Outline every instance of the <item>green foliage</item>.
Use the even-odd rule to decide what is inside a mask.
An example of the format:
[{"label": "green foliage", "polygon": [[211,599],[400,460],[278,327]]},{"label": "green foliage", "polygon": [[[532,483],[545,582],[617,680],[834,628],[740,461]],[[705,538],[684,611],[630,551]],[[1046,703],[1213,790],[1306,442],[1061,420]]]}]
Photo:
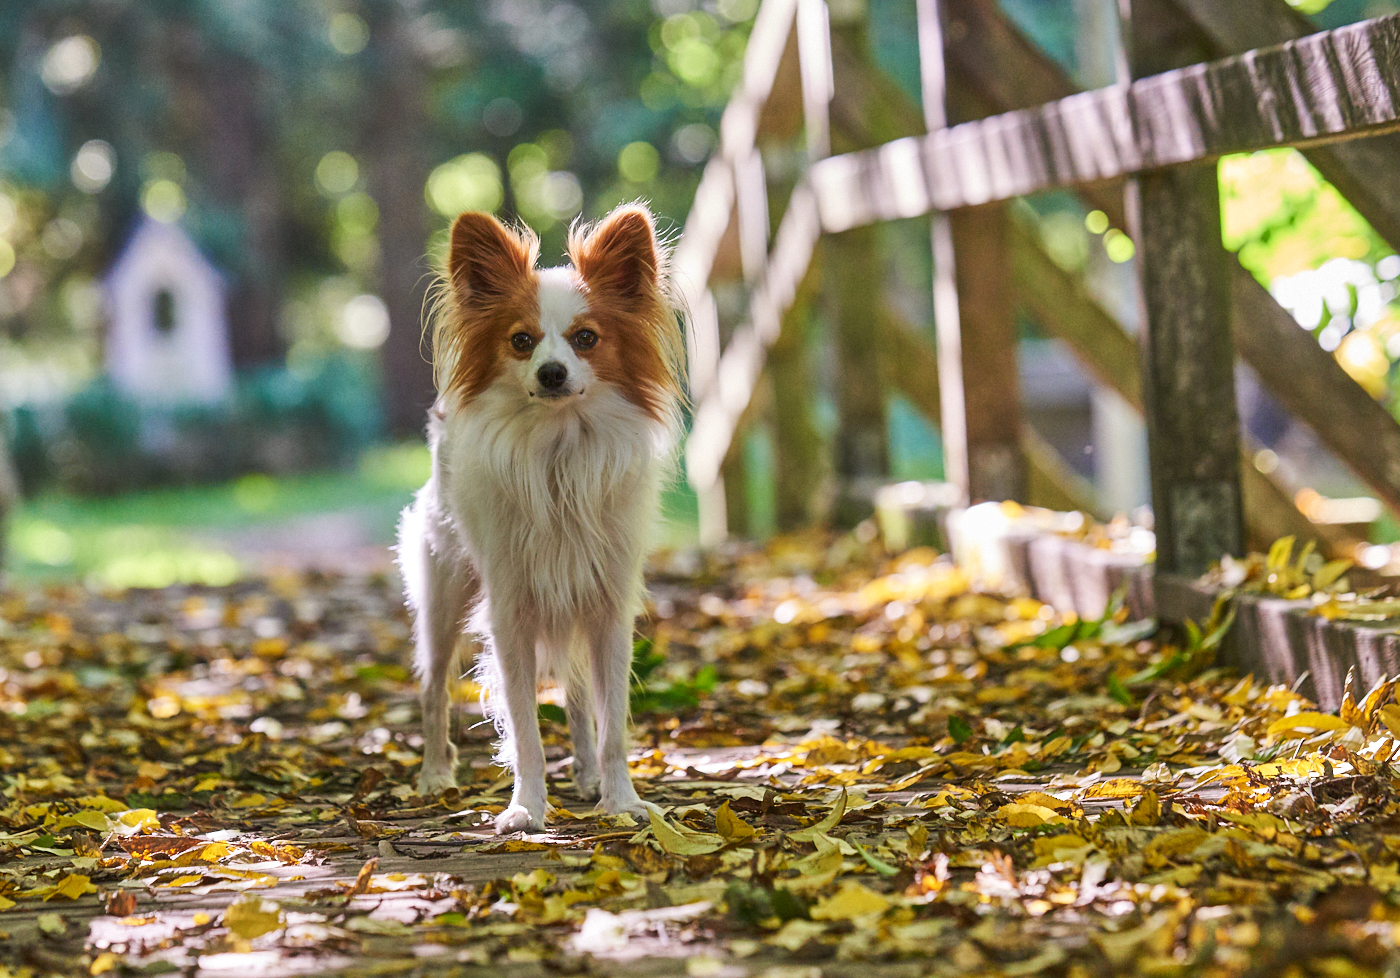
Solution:
[{"label": "green foliage", "polygon": [[[179,221],[228,276],[233,296],[251,288],[270,307],[293,358],[357,343],[336,324],[346,297],[381,291],[395,321],[417,316],[387,293],[386,263],[441,253],[449,221],[463,207],[487,208],[539,230],[545,261],[558,261],[571,220],[597,216],[614,203],[646,197],[668,231],[679,226],[715,139],[719,115],[737,79],[757,0],[719,0],[661,16],[648,1],[608,0],[586,4],[461,3],[437,0],[420,3],[109,3],[104,0],[33,0],[0,6],[0,309],[6,311],[0,334],[71,378],[98,368],[100,305],[92,300],[101,275],[141,212]],[[82,55],[61,78],[44,66],[60,50]],[[152,58],[160,50],[190,51],[192,58]],[[326,297],[325,282],[345,284]]]},{"label": "green foliage", "polygon": [[1226,247],[1239,253],[1240,260],[1266,285],[1276,278],[1317,267],[1332,257],[1347,257],[1373,262],[1392,251],[1336,189],[1327,183],[1298,151],[1291,149],[1277,149],[1224,158],[1219,166],[1222,207],[1222,236]]},{"label": "green foliage", "polygon": [[702,696],[712,691],[717,683],[717,673],[713,665],[702,666],[692,677],[663,684],[653,679],[667,659],[656,651],[652,638],[640,637],[634,641],[630,701],[631,712],[635,715],[676,711],[696,707]]},{"label": "green foliage", "polygon": [[75,491],[108,494],[153,485],[227,479],[249,471],[278,471],[343,465],[364,449],[380,431],[376,373],[361,358],[330,357],[303,373],[270,366],[241,375],[232,401],[216,406],[170,406],[137,402],[101,378],[76,392],[66,403],[22,406],[15,410],[10,433],[12,453],[25,486],[31,493],[53,484]]},{"label": "green foliage", "polygon": [[775,918],[784,922],[795,919],[807,919],[809,910],[803,901],[789,890],[759,885],[743,881],[735,880],[729,884],[724,893],[724,902],[732,919],[740,925],[752,928],[761,926],[763,922]]}]

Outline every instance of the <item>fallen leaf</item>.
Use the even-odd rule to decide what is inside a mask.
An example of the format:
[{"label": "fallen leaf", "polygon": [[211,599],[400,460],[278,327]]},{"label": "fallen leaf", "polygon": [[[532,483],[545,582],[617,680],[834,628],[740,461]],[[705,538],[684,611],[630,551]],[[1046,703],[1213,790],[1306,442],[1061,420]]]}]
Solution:
[{"label": "fallen leaf", "polygon": [[284,927],[281,907],[277,904],[252,895],[240,898],[226,909],[223,918],[223,925],[239,937],[250,940]]},{"label": "fallen leaf", "polygon": [[812,907],[810,914],[813,920],[847,920],[868,915],[882,913],[892,905],[887,898],[867,888],[858,882],[851,881],[843,884],[836,893],[820,901]]}]

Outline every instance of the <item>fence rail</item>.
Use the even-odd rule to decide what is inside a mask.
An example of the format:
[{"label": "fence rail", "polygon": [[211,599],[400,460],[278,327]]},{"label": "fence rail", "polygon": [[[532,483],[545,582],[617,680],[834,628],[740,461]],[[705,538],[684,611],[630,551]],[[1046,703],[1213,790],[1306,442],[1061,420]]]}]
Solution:
[{"label": "fence rail", "polygon": [[[938,262],[938,342],[903,322],[892,334],[890,310],[873,300],[866,328],[903,353],[895,364],[883,353],[879,370],[969,452],[1010,451],[1035,477],[1006,477],[1007,495],[1052,484],[1060,499],[1074,496],[1061,463],[1023,435],[1007,358],[1012,293],[1070,345],[1096,378],[1145,409],[1153,432],[1154,502],[1167,527],[1165,564],[1190,569],[1240,544],[1229,529],[1248,522],[1256,538],[1296,529],[1341,547],[1346,536],[1310,525],[1268,477],[1241,461],[1229,366],[1235,347],[1266,384],[1392,507],[1400,511],[1400,426],[1323,352],[1236,260],[1220,251],[1212,162],[1222,154],[1298,145],[1391,243],[1400,245],[1400,185],[1376,175],[1400,172],[1400,135],[1378,135],[1400,127],[1400,15],[1317,33],[1282,0],[1131,0],[1129,60],[1144,78],[1083,93],[1016,31],[989,0],[923,0],[925,94],[943,92],[942,112],[919,113],[874,69],[847,28],[830,28],[822,0],[765,0],[754,30],[743,86],[725,115],[720,148],[704,174],[676,265],[697,321],[690,379],[697,409],[687,447],[687,473],[701,500],[701,536],[712,541],[726,532],[724,477],[740,427],[751,419],[768,349],[794,329],[793,301],[813,290],[813,260],[824,238],[884,220],[930,214],[950,220]],[[1132,338],[999,202],[1053,186],[1068,186],[1135,233],[1144,274],[1146,360]],[[775,191],[762,166],[762,146],[804,135],[809,166],[793,185]],[[1150,31],[1171,20],[1188,23],[1221,59],[1177,67],[1187,55]],[[748,308],[735,320],[721,313],[712,286],[742,280]],[[969,498],[997,495],[979,475],[975,457],[959,477]],[[774,379],[790,417],[799,376],[786,366]],[[991,396],[1012,401],[989,431],[981,408]],[[827,290],[851,287],[829,261],[821,274]],[[873,370],[861,350],[843,346],[837,357]],[[779,486],[779,497],[800,495],[804,487]],[[1184,515],[1175,539],[1171,527],[1174,508]],[[775,223],[770,198],[787,204]]]}]

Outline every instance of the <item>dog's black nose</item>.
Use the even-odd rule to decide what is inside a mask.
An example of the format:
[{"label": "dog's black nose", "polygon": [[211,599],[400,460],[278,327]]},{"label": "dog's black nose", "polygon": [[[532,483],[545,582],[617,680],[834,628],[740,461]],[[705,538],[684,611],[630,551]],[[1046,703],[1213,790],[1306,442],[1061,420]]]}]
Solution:
[{"label": "dog's black nose", "polygon": [[567,368],[561,363],[557,361],[548,361],[537,370],[537,377],[540,384],[545,390],[557,390],[563,386],[567,378]]}]

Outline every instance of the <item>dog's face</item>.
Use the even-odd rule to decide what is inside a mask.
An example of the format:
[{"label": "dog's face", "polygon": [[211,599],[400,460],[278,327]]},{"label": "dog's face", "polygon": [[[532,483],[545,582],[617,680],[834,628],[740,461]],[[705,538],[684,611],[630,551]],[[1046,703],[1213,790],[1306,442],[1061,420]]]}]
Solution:
[{"label": "dog's face", "polygon": [[446,315],[439,321],[435,341],[441,387],[465,406],[487,389],[500,390],[541,411],[585,410],[591,395],[612,388],[656,420],[666,421],[679,394],[678,357],[681,334],[660,285],[665,259],[657,243],[650,214],[638,205],[618,208],[596,226],[570,238],[570,266],[536,271],[537,241],[509,229],[488,214],[464,213],[454,223],[448,262],[451,303]]}]

